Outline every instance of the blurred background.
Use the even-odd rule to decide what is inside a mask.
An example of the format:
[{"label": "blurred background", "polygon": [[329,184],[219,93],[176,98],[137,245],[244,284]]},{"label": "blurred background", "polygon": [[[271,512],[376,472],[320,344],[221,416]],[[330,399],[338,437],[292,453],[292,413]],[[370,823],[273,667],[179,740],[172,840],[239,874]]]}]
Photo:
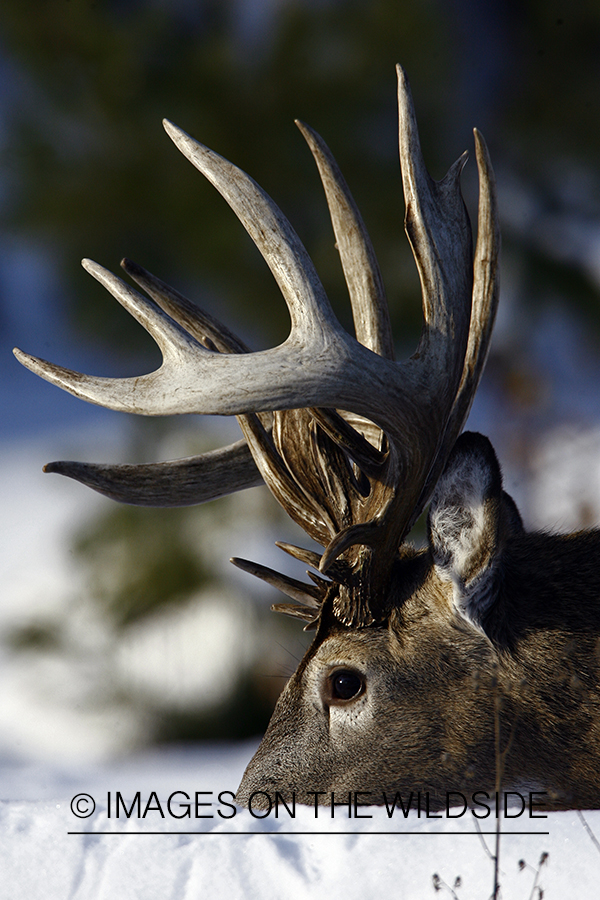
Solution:
[{"label": "blurred background", "polygon": [[[403,228],[404,211],[397,155],[395,62],[401,62],[411,79],[427,167],[438,180],[471,142],[473,125],[485,134],[497,174],[503,236],[502,301],[488,365],[468,426],[490,435],[503,465],[506,483],[529,527],[570,530],[600,522],[600,5],[554,0],[201,0],[3,0],[0,16],[0,404],[0,529],[0,755],[100,760],[151,744],[250,737],[263,731],[278,693],[300,658],[307,640],[298,624],[268,612],[276,593],[227,564],[233,554],[303,576],[272,544],[276,539],[307,543],[263,488],[194,508],[158,511],[119,506],[72,482],[41,473],[41,465],[56,457],[109,462],[148,462],[190,455],[237,439],[236,423],[217,419],[136,419],[85,405],[28,373],[11,356],[12,345],[90,374],[129,375],[151,370],[160,360],[151,338],[78,265],[85,255],[114,270],[126,254],[219,317],[257,350],[281,342],[288,333],[287,311],[265,264],[226,204],[173,147],[160,125],[164,115],[250,173],[281,206],[306,244],[341,321],[350,324],[347,298],[324,199],[312,158],[292,120],[299,117],[321,132],[337,158],[370,230],[386,282],[399,355],[411,355],[420,331],[420,290]],[[474,161],[464,172],[464,195],[474,215],[478,196]]]}]

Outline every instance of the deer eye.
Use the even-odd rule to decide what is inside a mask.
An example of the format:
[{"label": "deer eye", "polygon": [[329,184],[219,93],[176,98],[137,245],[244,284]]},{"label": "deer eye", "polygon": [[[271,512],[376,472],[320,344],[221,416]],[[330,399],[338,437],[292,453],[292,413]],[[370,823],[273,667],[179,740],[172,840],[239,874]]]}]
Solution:
[{"label": "deer eye", "polygon": [[348,701],[360,695],[365,690],[365,683],[363,677],[355,671],[347,670],[337,670],[330,676],[331,696],[332,700]]}]

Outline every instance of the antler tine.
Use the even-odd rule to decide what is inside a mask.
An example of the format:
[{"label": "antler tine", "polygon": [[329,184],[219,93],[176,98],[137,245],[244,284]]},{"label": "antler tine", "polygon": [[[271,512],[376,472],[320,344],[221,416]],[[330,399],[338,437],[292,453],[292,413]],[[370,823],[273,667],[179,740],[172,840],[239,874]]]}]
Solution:
[{"label": "antler tine", "polygon": [[120,266],[161,308],[169,316],[197,340],[204,344],[211,343],[208,348],[227,353],[248,353],[251,349],[225,325],[201,309],[181,294],[138,264],[124,257]]},{"label": "antler tine", "polygon": [[[150,412],[157,402],[156,391],[157,372],[140,378],[120,379],[101,378],[83,375],[29,355],[15,348],[14,354],[22,364],[40,376],[77,396],[97,404],[124,411],[161,415],[160,409]],[[170,318],[153,302],[140,294],[108,270],[89,259],[83,259],[82,264],[83,268],[105,287],[118,301],[151,335],[157,343],[169,368],[175,368],[181,360],[196,352],[209,353],[196,340]],[[138,389],[141,383],[145,389],[141,401]]]},{"label": "antler tine", "polygon": [[380,475],[387,458],[387,454],[377,449],[359,432],[334,410],[322,408],[312,408],[310,411],[312,416],[325,432],[358,466],[366,475],[370,475],[376,478]]},{"label": "antler tine", "polygon": [[259,578],[293,599],[299,604],[271,604],[271,611],[278,612],[306,621],[305,631],[312,630],[316,627],[320,614],[322,605],[328,586],[326,582],[316,585],[310,585],[279,573],[264,566],[240,558],[231,558],[230,562],[242,570]]},{"label": "antler tine", "polygon": [[315,131],[297,119],[296,124],[307,142],[316,162],[328,203],[335,236],[350,297],[357,340],[379,355],[394,360],[394,345],[388,307],[382,277],[373,247],[362,218],[345,180],[325,141]]},{"label": "antler tine", "polygon": [[304,331],[308,328],[340,329],[310,257],[292,226],[273,201],[252,178],[218,154],[196,141],[166,119],[162,122],[166,132],[181,152],[215,187],[231,207],[263,256],[280,288],[290,312],[293,336],[296,329]]},{"label": "antler tine", "polygon": [[405,229],[413,251],[421,282],[425,324],[421,341],[416,355],[422,360],[429,381],[439,398],[439,409],[451,408],[461,376],[469,329],[472,288],[472,259],[471,230],[468,216],[460,191],[460,175],[467,158],[466,152],[456,161],[442,181],[434,182],[429,175],[423,160],[410,88],[403,69],[398,65],[399,148],[406,208]]},{"label": "antler tine", "polygon": [[290,555],[294,558],[318,570],[321,558],[321,555],[313,551],[290,544],[286,542],[276,541],[275,544],[278,548]]},{"label": "antler tine", "polygon": [[57,473],[71,478],[114,500],[133,505],[160,507],[179,507],[193,505],[222,497],[232,493],[264,484],[263,480],[245,441],[239,441],[221,449],[207,452],[199,456],[161,463],[141,465],[107,465],[66,461],[48,463],[43,470],[48,473]]},{"label": "antler tine", "polygon": [[324,586],[305,583],[282,574],[260,564],[239,558],[231,558],[230,562],[238,568],[257,577],[286,594],[293,599],[317,610],[325,594]]},{"label": "antler tine", "polygon": [[478,130],[474,129],[476,153],[480,184],[477,242],[474,263],[474,280],[471,322],[462,380],[451,416],[451,422],[457,437],[468,415],[486,361],[498,304],[500,287],[499,264],[501,241],[495,178],[485,140]]},{"label": "antler tine", "polygon": [[447,458],[467,419],[486,361],[498,304],[500,287],[499,262],[501,241],[495,179],[487,146],[483,137],[478,130],[474,129],[476,153],[480,184],[477,242],[473,269],[474,273],[473,296],[469,337],[460,386],[449,418],[437,458],[431,470],[411,519],[412,526],[429,500]]}]

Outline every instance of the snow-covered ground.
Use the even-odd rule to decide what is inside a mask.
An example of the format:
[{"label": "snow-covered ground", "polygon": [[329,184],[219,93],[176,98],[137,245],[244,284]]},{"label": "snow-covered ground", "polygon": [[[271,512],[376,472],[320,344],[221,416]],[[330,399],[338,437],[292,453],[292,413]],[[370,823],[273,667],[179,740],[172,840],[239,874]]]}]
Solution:
[{"label": "snow-covered ground", "polygon": [[[328,809],[297,808],[293,819],[283,810],[260,819],[239,808],[234,816],[229,791],[234,791],[254,747],[248,744],[189,750],[156,751],[105,767],[63,769],[5,761],[0,776],[0,899],[6,900],[193,900],[197,898],[304,898],[312,896],[346,899],[380,897],[421,900],[435,896],[432,879],[435,873],[449,886],[462,879],[455,893],[463,900],[487,900],[492,891],[494,836],[477,834],[472,816],[438,819],[388,817],[384,807],[358,807],[361,815],[373,818],[349,819],[346,807],[339,807],[333,820]],[[500,863],[503,900],[529,899],[542,853],[549,855],[538,876],[545,900],[597,896],[600,877],[600,852],[577,812],[551,814],[546,820],[518,818],[504,824]],[[116,793],[120,792],[129,809],[139,790],[141,814],[150,802],[146,818],[115,813]],[[585,823],[600,837],[600,812],[586,812]],[[87,813],[94,798],[96,811],[82,819],[73,814],[71,805]],[[199,813],[213,818],[194,818],[194,793],[201,791]],[[192,818],[176,818],[186,811],[184,795],[192,799]],[[482,831],[491,832],[494,825],[483,819]],[[111,818],[108,814],[108,793],[111,797]]]}]

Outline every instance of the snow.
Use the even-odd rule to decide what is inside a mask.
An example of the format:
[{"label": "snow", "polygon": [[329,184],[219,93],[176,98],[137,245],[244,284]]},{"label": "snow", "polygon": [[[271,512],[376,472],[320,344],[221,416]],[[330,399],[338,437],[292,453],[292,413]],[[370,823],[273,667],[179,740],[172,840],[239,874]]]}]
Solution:
[{"label": "snow", "polygon": [[[293,819],[280,807],[278,817],[254,818],[247,809],[233,812],[229,793],[219,805],[218,793],[234,791],[255,744],[155,751],[103,767],[69,770],[5,761],[0,780],[0,898],[10,900],[191,900],[195,898],[303,898],[316,895],[348,900],[381,896],[417,900],[435,896],[432,879],[435,873],[450,886],[459,875],[462,883],[456,890],[461,900],[488,898],[492,891],[493,865],[474,826],[474,817],[431,819],[416,816],[388,818],[385,807],[359,807],[359,814],[372,818],[348,818],[347,806],[338,807],[332,821],[329,808],[297,808]],[[600,876],[600,850],[594,844],[577,812],[552,813],[545,820],[516,818],[503,823],[500,864],[503,899],[529,897],[542,852],[550,854],[538,880],[546,899],[596,895]],[[196,791],[203,792],[199,812],[212,818],[175,818],[186,810],[182,793],[172,798],[169,817],[167,800],[175,791],[184,791],[193,799]],[[151,802],[145,818],[114,815],[117,790],[130,805],[139,790],[142,811]],[[86,818],[77,818],[71,810],[71,800],[83,792],[95,798],[96,810]],[[600,837],[600,812],[585,812],[585,821]],[[482,837],[493,852],[493,834]],[[482,820],[482,830],[490,832],[494,825]],[[111,819],[106,807],[111,792]],[[521,858],[532,868],[519,868]]]},{"label": "snow", "polygon": [[[0,608],[0,751],[27,756],[34,752],[40,759],[56,758],[103,757],[136,741],[136,723],[126,722],[117,709],[81,704],[81,692],[87,690],[87,683],[103,673],[91,672],[86,658],[76,675],[65,656],[17,653],[10,649],[7,640],[14,631],[36,619],[65,621],[94,640],[88,623],[77,619],[84,587],[81,570],[75,565],[70,549],[71,535],[96,512],[103,500],[90,492],[83,492],[79,485],[43,474],[40,468],[44,462],[62,455],[67,444],[74,448],[81,446],[82,437],[67,432],[59,438],[39,438],[35,443],[19,440],[5,443],[0,454],[0,493],[3,499],[3,515],[0,525],[0,577],[2,585]],[[99,433],[92,430],[85,436],[85,442],[96,443],[104,448],[109,442]]]},{"label": "snow", "polygon": [[[4,514],[0,523],[0,680],[0,752],[41,759],[104,760],[140,746],[151,729],[146,706],[183,710],[217,705],[226,698],[240,675],[262,653],[262,639],[255,622],[255,607],[227,559],[231,552],[222,551],[218,563],[232,572],[231,588],[209,586],[203,594],[193,597],[181,610],[168,607],[124,634],[117,634],[90,599],[85,570],[71,551],[73,539],[99,511],[114,504],[68,479],[41,473],[42,463],[64,456],[118,459],[124,454],[122,434],[104,435],[101,429],[89,429],[85,435],[72,432],[38,438],[35,443],[23,439],[0,444],[0,490]],[[33,650],[14,649],[10,639],[20,628],[38,624],[55,626],[61,640],[57,647]],[[203,544],[220,541],[225,527],[234,545],[245,552],[249,549],[230,534],[243,525],[216,517],[209,534],[202,533]],[[260,517],[247,494],[245,513]],[[252,529],[252,540],[258,541],[263,533],[259,524]]]}]

